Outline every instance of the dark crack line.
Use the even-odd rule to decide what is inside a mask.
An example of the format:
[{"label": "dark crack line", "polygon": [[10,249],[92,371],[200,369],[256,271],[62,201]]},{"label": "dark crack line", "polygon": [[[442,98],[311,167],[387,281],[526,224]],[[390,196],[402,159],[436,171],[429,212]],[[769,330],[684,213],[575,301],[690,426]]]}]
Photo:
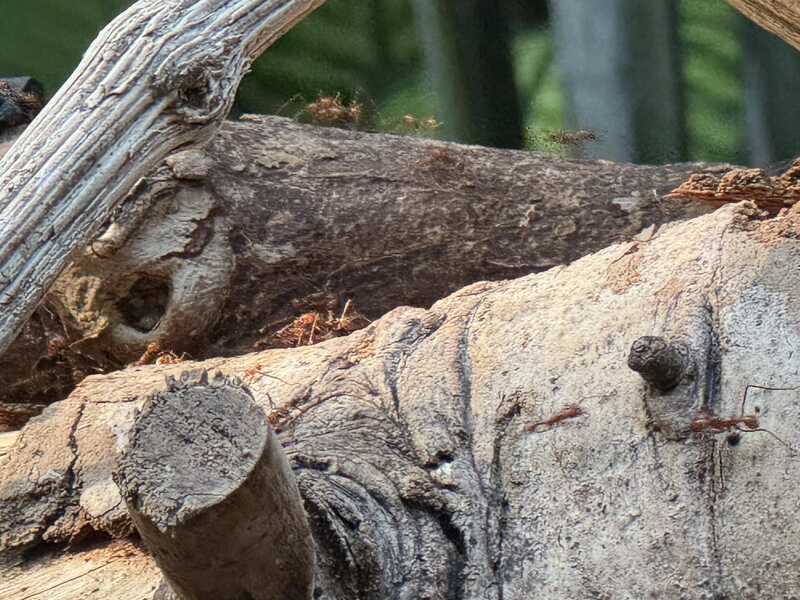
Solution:
[{"label": "dark crack line", "polygon": [[472,397],[471,393],[472,377],[469,355],[469,342],[472,326],[480,310],[488,298],[488,294],[479,300],[470,312],[465,324],[458,342],[457,360],[460,394],[462,405],[462,421],[469,453],[470,463],[476,478],[481,496],[486,499],[486,489],[474,458],[474,425],[472,421],[471,411]]},{"label": "dark crack line", "polygon": [[719,545],[719,529],[717,503],[722,491],[718,489],[718,483],[717,479],[721,474],[722,463],[717,463],[716,440],[710,440],[710,451],[705,460],[710,463],[710,472],[708,476],[708,506],[710,521],[710,557],[717,573],[715,573],[716,579],[715,586],[717,591],[725,597],[728,597],[724,594],[722,557]]},{"label": "dark crack line", "polygon": [[[503,463],[501,455],[502,447],[509,427],[515,418],[521,414],[521,405],[516,401],[514,405],[496,424],[490,479],[493,492],[493,503],[487,506],[487,522],[491,522],[491,506],[499,507],[495,537],[495,549],[493,547],[492,568],[498,593],[498,600],[504,600],[505,564],[505,535],[508,524],[509,505],[505,498],[503,487]],[[504,404],[501,399],[500,406]]]},{"label": "dark crack line", "polygon": [[[63,493],[59,498],[56,506],[43,522],[38,542],[33,543],[32,546],[42,541],[43,537],[52,526],[62,517],[63,517],[72,504],[71,499],[74,494],[78,478],[75,472],[75,468],[78,458],[78,451],[76,433],[82,419],[86,404],[85,402],[81,402],[76,416],[70,428],[68,436],[68,447],[72,455],[72,457],[66,469],[63,482],[59,486]],[[39,483],[37,480],[37,487]]]},{"label": "dark crack line", "polygon": [[703,399],[703,408],[713,413],[718,405],[720,398],[722,374],[721,369],[722,364],[719,335],[718,333],[719,325],[719,316],[710,302],[707,302],[705,306],[708,316],[706,322],[708,325],[708,344],[706,358],[705,381]]},{"label": "dark crack line", "polygon": [[[494,572],[492,560],[489,554],[491,546],[489,538],[493,517],[491,505],[484,482],[475,459],[474,446],[475,427],[472,418],[471,410],[472,406],[472,377],[470,359],[470,338],[475,320],[491,294],[504,286],[489,291],[477,302],[468,315],[458,342],[457,360],[460,394],[462,405],[462,424],[466,438],[466,444],[471,468],[478,487],[478,499],[484,508],[483,521],[480,533],[485,542],[486,560],[490,571]],[[459,587],[459,594],[455,597],[463,599],[465,591],[463,580]],[[465,557],[469,565],[469,558]]]},{"label": "dark crack line", "polygon": [[389,392],[394,412],[393,416],[386,415],[397,428],[407,451],[418,464],[421,462],[407,424],[404,418],[398,385],[404,369],[409,359],[425,340],[429,339],[445,322],[446,318],[442,317],[435,324],[426,327],[422,323],[418,322],[415,327],[410,327],[397,342],[393,344],[392,350],[384,360],[383,368],[384,382]]},{"label": "dark crack line", "polygon": [[[720,291],[723,281],[725,238],[731,225],[727,223],[719,234],[716,263],[710,278],[713,299],[709,298],[705,307],[708,313],[709,334],[704,405],[711,411],[721,402],[722,380],[722,360],[719,333],[721,326],[720,316],[718,308],[720,304]],[[724,571],[719,543],[720,518],[717,503],[724,490],[719,487],[724,486],[722,461],[717,462],[717,442],[712,438],[710,455],[705,458],[710,463],[709,486],[709,510],[711,545],[711,556],[716,572],[716,587],[719,593],[724,594]]]}]

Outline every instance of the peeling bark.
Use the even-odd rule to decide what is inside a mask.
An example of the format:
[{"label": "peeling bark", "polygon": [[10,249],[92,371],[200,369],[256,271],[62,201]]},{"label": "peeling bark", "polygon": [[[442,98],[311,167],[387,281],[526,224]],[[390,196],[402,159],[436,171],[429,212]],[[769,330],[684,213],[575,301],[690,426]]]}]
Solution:
[{"label": "peeling bark", "polygon": [[[247,377],[255,400],[267,411],[293,468],[309,517],[318,553],[317,598],[444,598],[524,600],[535,594],[546,598],[623,597],[727,598],[788,597],[800,593],[800,578],[792,560],[800,551],[800,528],[792,509],[800,499],[793,474],[800,465],[796,378],[792,363],[800,338],[798,272],[784,268],[800,258],[797,209],[769,221],[751,206],[737,204],[688,222],[666,225],[648,240],[619,244],[563,267],[511,281],[474,284],[426,309],[399,308],[352,335],[313,346],[207,360],[192,366]],[[130,519],[111,490],[111,476],[143,392],[165,390],[164,376],[187,366],[136,367],[84,381],[66,401],[55,404],[28,424],[0,470],[0,540],[7,556],[90,531],[121,535]],[[630,345],[644,334],[681,342],[694,371],[666,394],[650,386],[626,365]],[[699,413],[728,419],[757,412],[763,431],[736,432],[740,439],[730,443],[727,430],[692,428]],[[572,405],[580,409],[570,418],[556,418]]]}]

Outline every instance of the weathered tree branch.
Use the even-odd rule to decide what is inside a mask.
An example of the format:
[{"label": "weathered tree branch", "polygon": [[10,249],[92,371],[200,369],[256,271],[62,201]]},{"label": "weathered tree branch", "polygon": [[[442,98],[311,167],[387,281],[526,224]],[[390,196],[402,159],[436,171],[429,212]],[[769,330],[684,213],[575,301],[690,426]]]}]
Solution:
[{"label": "weathered tree branch", "polygon": [[254,403],[248,390],[219,374],[210,381],[204,371],[184,372],[179,380],[173,380],[166,392],[149,397],[132,430],[115,478],[134,524],[162,570],[167,582],[180,600],[238,599],[267,600],[310,600],[313,587],[314,557],[313,542],[295,480],[283,451],[261,408]]},{"label": "weathered tree branch", "polygon": [[0,351],[5,350],[76,250],[86,245],[117,204],[139,180],[175,149],[207,141],[219,127],[231,106],[238,83],[254,58],[323,0],[140,0],[106,27],[90,47],[80,65],[0,163]]}]

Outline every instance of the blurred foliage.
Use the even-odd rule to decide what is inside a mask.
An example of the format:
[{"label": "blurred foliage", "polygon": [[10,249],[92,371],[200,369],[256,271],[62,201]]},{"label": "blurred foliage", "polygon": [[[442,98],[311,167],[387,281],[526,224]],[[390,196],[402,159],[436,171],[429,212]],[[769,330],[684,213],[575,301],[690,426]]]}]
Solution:
[{"label": "blurred foliage", "polygon": [[[364,105],[366,129],[410,132],[403,115],[412,114],[421,119],[433,115],[436,105],[432,86],[425,69],[422,45],[419,41],[411,0],[331,0],[278,42],[259,59],[241,87],[236,106],[236,112],[276,113],[308,120],[304,107],[319,97],[340,94],[345,105],[354,101]],[[680,0],[690,155],[693,159],[744,161],[744,119],[738,15],[722,0]],[[99,29],[130,2],[123,0],[84,0],[74,3],[61,0],[3,0],[3,18],[0,22],[0,75],[31,75],[41,80],[51,95],[68,76]],[[510,42],[515,76],[530,147],[552,151],[564,151],[556,145],[542,142],[541,131],[559,131],[562,126],[562,96],[550,36],[546,27],[547,10],[545,1],[505,0],[513,31]],[[414,130],[425,135],[442,135],[439,129]],[[447,113],[436,115],[437,120],[447,122]]]},{"label": "blurred foliage", "polygon": [[242,82],[236,108],[243,112],[266,113],[281,113],[287,116],[303,116],[303,106],[314,101],[317,97],[341,94],[344,102],[357,101],[363,105],[367,116],[367,128],[390,129],[400,123],[404,114],[411,112],[427,116],[432,110],[433,98],[425,91],[420,52],[417,44],[412,8],[407,0],[337,0],[324,5],[273,46],[255,63],[252,73]]},{"label": "blurred foliage", "polygon": [[564,117],[562,109],[563,102],[561,86],[554,58],[554,50],[551,36],[545,27],[518,33],[513,41],[512,52],[517,83],[523,97],[522,101],[527,147],[532,150],[561,154],[565,154],[567,150],[565,146],[549,141],[546,137],[548,133],[560,131],[563,127]]},{"label": "blurred foliage", "polygon": [[509,25],[503,3],[492,0],[413,0],[421,45],[424,49],[427,69],[436,98],[439,112],[448,115],[441,131],[445,137],[464,143],[511,148],[521,148],[524,141],[517,86],[512,63]]},{"label": "blurred foliage", "polygon": [[49,95],[53,94],[75,68],[83,53],[102,27],[132,2],[125,0],[84,0],[80,2],[66,2],[62,0],[30,0],[26,2],[15,0],[0,0],[2,15],[0,19],[0,74],[8,76],[29,75],[41,81]]},{"label": "blurred foliage", "polygon": [[743,163],[747,158],[744,136],[744,101],[741,77],[741,47],[738,35],[743,17],[725,2],[702,0],[682,0],[681,5],[681,22],[680,33],[683,46],[685,88],[687,108],[687,125],[689,136],[689,155],[694,159]]}]

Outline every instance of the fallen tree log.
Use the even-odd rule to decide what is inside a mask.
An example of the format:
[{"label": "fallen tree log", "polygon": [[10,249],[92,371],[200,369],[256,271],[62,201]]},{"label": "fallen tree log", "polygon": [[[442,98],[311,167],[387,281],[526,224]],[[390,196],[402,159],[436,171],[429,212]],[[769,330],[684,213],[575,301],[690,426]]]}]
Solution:
[{"label": "fallen tree log", "polygon": [[[213,359],[191,366],[243,377],[279,434],[305,503],[317,548],[316,594],[321,598],[441,597],[525,599],[537,594],[551,599],[593,597],[789,597],[800,593],[800,577],[792,560],[800,551],[800,527],[792,509],[800,498],[792,473],[798,468],[798,382],[791,362],[800,339],[798,270],[784,268],[800,255],[800,210],[765,221],[752,206],[736,205],[687,222],[665,225],[651,239],[616,245],[566,266],[511,281],[474,284],[426,309],[398,308],[359,332],[313,346]],[[0,540],[7,558],[31,547],[46,556],[47,544],[97,533],[126,536],[131,523],[111,476],[145,394],[165,389],[164,375],[178,373],[184,365],[136,367],[83,381],[71,396],[30,421],[0,468]],[[662,337],[687,352],[675,386],[660,392],[627,366],[631,345],[644,335]],[[67,557],[54,553],[36,569],[53,568]]]},{"label": "fallen tree log", "polygon": [[340,317],[347,300],[364,318],[358,327],[400,305],[425,306],[475,281],[508,279],[566,263],[613,243],[632,238],[644,228],[709,212],[720,203],[664,197],[693,173],[717,176],[731,169],[728,165],[681,164],[655,167],[573,160],[411,138],[305,126],[277,117],[248,117],[246,121],[225,124],[206,150],[177,154],[142,182],[125,201],[101,237],[77,255],[8,352],[0,357],[0,380],[6,402],[46,403],[63,398],[85,375],[118,369],[140,358],[149,345],[195,358],[233,355],[297,342],[279,333],[298,316],[311,312]]}]

